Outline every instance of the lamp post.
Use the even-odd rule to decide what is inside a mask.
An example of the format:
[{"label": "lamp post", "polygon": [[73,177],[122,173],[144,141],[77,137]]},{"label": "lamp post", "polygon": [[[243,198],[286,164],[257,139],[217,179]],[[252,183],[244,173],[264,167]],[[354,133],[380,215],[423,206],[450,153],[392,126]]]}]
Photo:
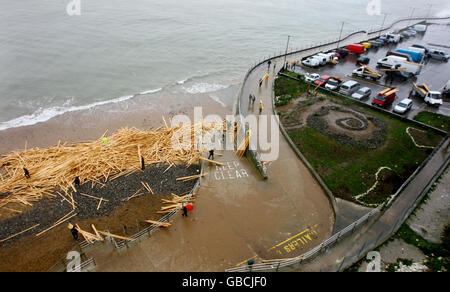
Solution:
[{"label": "lamp post", "polygon": [[379,36],[381,36],[381,34],[383,30],[384,25],[388,14],[386,14],[388,13],[384,14],[384,18],[382,23]]},{"label": "lamp post", "polygon": [[290,38],[292,36],[288,35],[288,38],[286,48],[285,54],[284,65],[285,70],[286,68],[287,55],[288,49]]},{"label": "lamp post", "polygon": [[432,4],[428,4],[429,8],[428,15],[427,13],[427,17],[428,19],[431,15],[431,8],[434,6]]},{"label": "lamp post", "polygon": [[412,10],[409,21],[408,26],[410,26],[413,15],[416,8],[414,7],[409,7],[413,9]]},{"label": "lamp post", "polygon": [[338,41],[337,48],[339,48],[340,43],[342,35],[344,24],[345,23],[343,20],[340,32],[339,40]]}]

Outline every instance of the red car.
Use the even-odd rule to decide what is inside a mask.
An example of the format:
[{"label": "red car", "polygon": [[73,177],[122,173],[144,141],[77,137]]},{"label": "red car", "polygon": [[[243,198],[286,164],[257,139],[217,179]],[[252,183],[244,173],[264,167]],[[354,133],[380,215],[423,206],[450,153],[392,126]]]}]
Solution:
[{"label": "red car", "polygon": [[376,105],[380,107],[385,107],[391,104],[395,100],[396,96],[396,93],[400,90],[393,88],[389,88],[385,90],[384,90],[377,95],[372,102],[372,105]]},{"label": "red car", "polygon": [[325,86],[325,85],[328,81],[328,80],[332,78],[332,76],[329,76],[326,75],[322,76],[318,79],[313,82],[318,86]]}]

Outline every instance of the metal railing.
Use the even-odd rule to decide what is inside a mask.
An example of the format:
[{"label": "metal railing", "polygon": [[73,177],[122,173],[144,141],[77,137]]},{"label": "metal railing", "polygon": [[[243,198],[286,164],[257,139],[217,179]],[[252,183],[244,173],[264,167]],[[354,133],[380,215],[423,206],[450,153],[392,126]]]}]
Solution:
[{"label": "metal railing", "polygon": [[382,204],[365,215],[339,232],[335,234],[311,250],[299,256],[293,258],[267,263],[261,263],[250,266],[247,265],[225,270],[228,272],[261,272],[280,271],[280,269],[293,266],[298,265],[305,261],[309,260],[324,251],[329,249],[335,244],[348,235],[354,233],[357,229],[359,227],[366,224],[369,220],[380,214],[380,213],[384,206],[384,204]]}]

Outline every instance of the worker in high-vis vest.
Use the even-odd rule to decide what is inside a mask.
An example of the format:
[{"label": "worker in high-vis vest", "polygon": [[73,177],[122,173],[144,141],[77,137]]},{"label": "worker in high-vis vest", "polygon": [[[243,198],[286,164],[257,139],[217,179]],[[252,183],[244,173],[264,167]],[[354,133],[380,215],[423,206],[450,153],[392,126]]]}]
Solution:
[{"label": "worker in high-vis vest", "polygon": [[260,100],[259,109],[259,114],[261,114],[263,109],[264,109],[264,107],[262,101],[263,100]]},{"label": "worker in high-vis vest", "polygon": [[267,72],[265,76],[265,80],[268,81],[269,77],[269,73]]}]

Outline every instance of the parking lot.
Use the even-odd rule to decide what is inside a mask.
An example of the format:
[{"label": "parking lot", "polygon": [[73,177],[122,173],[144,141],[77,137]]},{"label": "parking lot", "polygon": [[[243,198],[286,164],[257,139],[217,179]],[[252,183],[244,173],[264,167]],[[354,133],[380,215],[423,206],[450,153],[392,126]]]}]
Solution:
[{"label": "parking lot", "polygon": [[[420,75],[404,81],[395,78],[392,83],[385,75],[377,82],[356,77],[352,77],[352,71],[359,67],[357,64],[358,55],[349,54],[346,58],[336,65],[328,64],[316,69],[307,67],[302,65],[295,68],[296,73],[303,74],[307,72],[312,73],[319,73],[321,76],[326,75],[342,78],[345,82],[352,79],[361,83],[361,87],[368,87],[372,89],[372,96],[361,101],[370,104],[376,95],[387,87],[395,87],[400,89],[394,102],[385,109],[392,111],[396,104],[409,96],[413,86],[413,81],[419,84],[426,83],[430,89],[440,91],[450,78],[450,62],[446,62],[430,59],[423,67]],[[447,37],[450,33],[450,26],[444,25],[429,25],[426,33],[419,33],[415,36],[404,40],[397,44],[390,44],[376,49],[372,48],[362,54],[370,58],[369,67],[381,73],[383,73],[376,68],[378,60],[386,56],[387,52],[402,48],[406,49],[414,44],[420,44],[448,52],[450,51],[450,39]],[[449,100],[444,100],[444,104],[439,107],[428,106],[420,97],[412,97],[413,103],[413,107],[406,115],[411,119],[421,111],[425,110],[445,115],[450,115],[450,105]]]}]

